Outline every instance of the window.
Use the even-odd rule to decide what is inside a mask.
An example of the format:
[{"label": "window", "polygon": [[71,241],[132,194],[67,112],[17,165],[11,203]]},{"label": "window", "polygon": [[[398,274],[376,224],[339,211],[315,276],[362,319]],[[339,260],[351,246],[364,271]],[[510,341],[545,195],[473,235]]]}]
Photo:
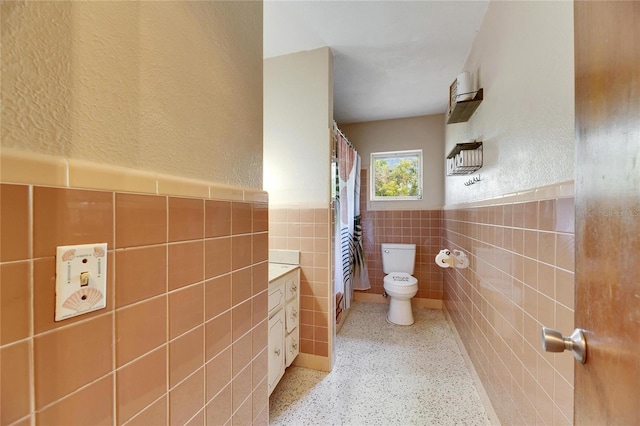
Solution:
[{"label": "window", "polygon": [[371,153],[371,161],[370,186],[371,190],[370,199],[373,201],[390,200],[418,200],[422,199],[422,150],[411,150],[407,151],[403,151]]}]

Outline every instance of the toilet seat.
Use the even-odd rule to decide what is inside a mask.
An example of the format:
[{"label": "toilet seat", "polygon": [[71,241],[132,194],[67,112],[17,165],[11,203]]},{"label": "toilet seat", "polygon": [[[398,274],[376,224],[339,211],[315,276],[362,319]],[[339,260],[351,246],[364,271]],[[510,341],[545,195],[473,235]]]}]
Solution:
[{"label": "toilet seat", "polygon": [[407,273],[397,272],[392,272],[384,277],[383,284],[390,284],[394,286],[402,287],[411,286],[417,284],[418,280],[414,277]]},{"label": "toilet seat", "polygon": [[418,280],[414,277],[406,273],[399,273],[394,272],[389,274],[384,277],[383,284],[384,289],[388,292],[392,292],[399,295],[415,294],[417,290],[417,286]]}]

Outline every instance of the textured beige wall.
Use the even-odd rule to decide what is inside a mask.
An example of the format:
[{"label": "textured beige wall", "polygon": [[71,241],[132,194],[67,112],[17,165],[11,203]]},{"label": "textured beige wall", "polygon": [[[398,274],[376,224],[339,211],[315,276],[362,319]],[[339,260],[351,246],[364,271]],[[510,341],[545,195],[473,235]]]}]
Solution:
[{"label": "textured beige wall", "polygon": [[275,206],[297,205],[312,208],[326,208],[330,202],[330,170],[331,152],[330,129],[333,119],[333,75],[332,54],[328,47],[265,59],[264,64],[264,189],[269,192],[270,205]]},{"label": "textured beige wall", "polygon": [[449,205],[485,199],[539,187],[574,180],[574,87],[573,2],[492,1],[463,69],[471,72],[478,87],[484,88],[484,100],[468,123],[446,125],[446,154],[458,143],[476,139],[484,142],[484,166],[479,172],[483,182],[467,187],[463,185],[470,176],[446,177],[445,204]]},{"label": "textured beige wall", "polygon": [[35,152],[253,188],[262,188],[262,2],[68,2],[2,2],[2,146]]},{"label": "textured beige wall", "polygon": [[[423,149],[423,199],[419,201],[386,201],[370,203],[370,210],[386,210],[390,209],[421,210],[438,209],[442,207],[444,199],[444,114],[435,115],[339,125],[342,131],[356,148],[361,157],[363,167],[368,167],[370,163],[370,153],[378,152],[419,149]],[[367,193],[367,201],[371,197]]]}]

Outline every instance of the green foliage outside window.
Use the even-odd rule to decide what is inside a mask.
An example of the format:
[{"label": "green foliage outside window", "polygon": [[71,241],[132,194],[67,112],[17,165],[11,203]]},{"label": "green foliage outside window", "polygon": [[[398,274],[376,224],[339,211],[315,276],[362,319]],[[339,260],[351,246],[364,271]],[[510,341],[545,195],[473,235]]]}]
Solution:
[{"label": "green foliage outside window", "polygon": [[382,159],[376,160],[376,166],[375,196],[418,196],[418,161],[416,157],[412,159],[403,159],[399,161],[392,167],[387,159]]},{"label": "green foliage outside window", "polygon": [[421,151],[397,151],[399,152],[377,153],[372,153],[372,164],[373,168],[372,173],[372,200],[397,199],[421,199],[421,177],[422,167],[421,163],[422,155]]}]

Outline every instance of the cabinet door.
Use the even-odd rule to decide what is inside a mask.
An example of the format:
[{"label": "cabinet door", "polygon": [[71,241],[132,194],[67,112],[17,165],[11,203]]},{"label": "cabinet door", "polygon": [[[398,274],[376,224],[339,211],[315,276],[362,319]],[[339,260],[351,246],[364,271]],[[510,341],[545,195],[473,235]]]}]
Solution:
[{"label": "cabinet door", "polygon": [[285,279],[286,297],[287,301],[298,298],[299,288],[299,271],[294,271],[286,276]]},{"label": "cabinet door", "polygon": [[285,327],[284,310],[279,310],[269,321],[268,352],[269,350],[268,361],[268,392],[270,395],[281,378],[284,373],[285,365],[285,350],[284,343]]},{"label": "cabinet door", "polygon": [[286,367],[289,367],[299,352],[299,328],[296,328],[294,331],[287,335],[285,339],[286,353]]},{"label": "cabinet door", "polygon": [[268,293],[268,299],[269,319],[279,310],[284,307],[285,299],[285,288],[283,280],[278,280],[269,284]]},{"label": "cabinet door", "polygon": [[299,308],[297,303],[293,302],[289,302],[286,306],[286,332],[289,333],[298,327],[299,321]]}]

